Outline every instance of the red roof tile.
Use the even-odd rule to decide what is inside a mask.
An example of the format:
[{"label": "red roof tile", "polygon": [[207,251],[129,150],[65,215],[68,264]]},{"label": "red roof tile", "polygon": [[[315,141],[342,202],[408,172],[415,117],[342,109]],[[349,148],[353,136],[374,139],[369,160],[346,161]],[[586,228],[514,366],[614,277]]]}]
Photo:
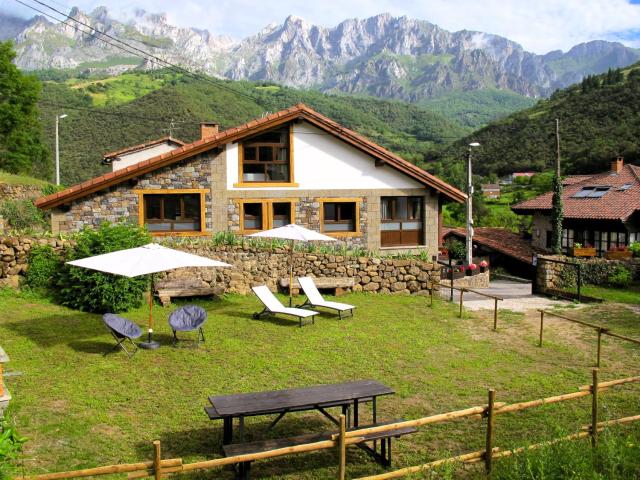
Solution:
[{"label": "red roof tile", "polygon": [[53,194],[41,198],[36,201],[37,206],[44,209],[52,208],[109,187],[169,165],[212,149],[296,119],[303,119],[361,150],[385,162],[389,165],[422,183],[433,188],[452,200],[460,202],[466,200],[466,195],[454,187],[351,130],[324,116],[303,104],[299,104],[287,109],[218,133],[205,139],[199,140],[158,156],[138,163],[127,168],[108,173]]},{"label": "red roof tile", "polygon": [[[632,165],[624,165],[619,173],[609,172],[593,175],[567,177],[564,181],[563,200],[564,218],[604,220],[620,220],[625,221],[633,214],[640,209],[640,167]],[[550,211],[552,207],[552,193],[548,192],[532,199],[521,202],[513,206],[512,210],[516,213],[521,214]],[[574,198],[584,187],[607,186],[611,188],[601,198]],[[624,185],[631,185],[627,189],[621,189]]]},{"label": "red roof tile", "polygon": [[[527,263],[531,263],[533,254],[537,251],[532,247],[531,242],[522,238],[519,234],[503,228],[485,227],[474,227],[473,242],[487,247],[508,256]],[[443,228],[443,237],[454,235],[461,238],[466,239],[466,229],[461,227],[459,228]]]},{"label": "red roof tile", "polygon": [[170,136],[165,136],[160,138],[143,143],[138,145],[132,146],[127,147],[122,149],[107,153],[103,155],[103,161],[125,154],[130,153],[148,148],[166,142],[171,142],[176,144],[182,146],[186,145],[186,143]]}]

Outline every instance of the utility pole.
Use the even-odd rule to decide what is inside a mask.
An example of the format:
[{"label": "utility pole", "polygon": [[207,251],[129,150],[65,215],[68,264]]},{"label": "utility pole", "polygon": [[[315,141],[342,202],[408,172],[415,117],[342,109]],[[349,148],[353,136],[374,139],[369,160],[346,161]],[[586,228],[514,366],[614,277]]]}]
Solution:
[{"label": "utility pole", "polygon": [[59,147],[59,120],[68,116],[65,114],[60,115],[56,114],[55,125],[55,157],[56,179],[56,185],[60,185],[60,168]]},{"label": "utility pole", "polygon": [[466,241],[466,261],[467,265],[473,263],[473,250],[472,252],[473,244],[473,236],[474,232],[473,227],[472,202],[473,192],[472,163],[472,148],[479,147],[480,143],[474,142],[469,144],[467,155],[467,196]]}]

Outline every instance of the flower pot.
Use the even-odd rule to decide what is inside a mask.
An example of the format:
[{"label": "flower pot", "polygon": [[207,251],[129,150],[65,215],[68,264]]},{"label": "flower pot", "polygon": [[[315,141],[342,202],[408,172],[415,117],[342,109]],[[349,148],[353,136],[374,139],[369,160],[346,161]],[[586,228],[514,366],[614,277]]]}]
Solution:
[{"label": "flower pot", "polygon": [[631,251],[607,251],[604,255],[606,259],[613,260],[622,260],[632,258],[633,254]]},{"label": "flower pot", "polygon": [[577,257],[594,257],[597,255],[596,250],[595,248],[585,247],[573,247],[572,250],[572,256]]},{"label": "flower pot", "polygon": [[488,267],[483,267],[481,266],[479,271],[481,272],[479,273],[486,273],[484,272],[488,271]]},{"label": "flower pot", "polygon": [[460,272],[458,271],[454,271],[453,274],[453,279],[460,279],[465,277],[465,273],[464,271]]}]

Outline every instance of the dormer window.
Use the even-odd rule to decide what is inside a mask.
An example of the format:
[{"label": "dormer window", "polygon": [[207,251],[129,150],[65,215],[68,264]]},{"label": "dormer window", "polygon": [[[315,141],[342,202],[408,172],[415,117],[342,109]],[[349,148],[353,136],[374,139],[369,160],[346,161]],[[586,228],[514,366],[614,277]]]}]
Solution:
[{"label": "dormer window", "polygon": [[257,135],[241,143],[240,147],[241,183],[288,183],[292,182],[290,142],[290,126],[269,131]]},{"label": "dormer window", "polygon": [[611,187],[607,186],[590,186],[584,187],[581,190],[574,194],[572,198],[598,198],[602,197],[609,191]]}]

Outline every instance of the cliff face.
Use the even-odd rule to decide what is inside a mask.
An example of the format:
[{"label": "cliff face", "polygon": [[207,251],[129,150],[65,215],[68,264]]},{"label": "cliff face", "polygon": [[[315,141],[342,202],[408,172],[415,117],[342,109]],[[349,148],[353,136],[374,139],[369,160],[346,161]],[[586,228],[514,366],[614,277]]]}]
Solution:
[{"label": "cliff face", "polygon": [[[628,65],[640,59],[640,52],[618,43],[596,41],[577,45],[566,53],[555,51],[542,56],[527,52],[518,44],[500,36],[472,31],[448,32],[429,22],[384,14],[365,19],[349,19],[330,29],[310,24],[299,18],[290,15],[282,25],[269,25],[257,34],[238,42],[224,37],[217,37],[204,30],[169,25],[165,15],[138,11],[133,19],[125,23],[111,18],[105,7],[99,7],[88,15],[74,7],[69,16],[148,53],[195,70],[223,78],[273,81],[294,87],[313,87],[321,90],[364,94],[415,101],[453,91],[465,91],[489,88],[507,89],[529,97],[547,96],[556,89],[577,82],[585,75]],[[41,16],[20,24],[15,22],[10,36],[15,39],[17,50],[17,65],[26,70],[54,68],[102,69],[113,74],[135,67],[157,69],[157,62],[141,59],[114,46],[105,44],[94,30],[71,21],[66,24],[54,24]]]}]

